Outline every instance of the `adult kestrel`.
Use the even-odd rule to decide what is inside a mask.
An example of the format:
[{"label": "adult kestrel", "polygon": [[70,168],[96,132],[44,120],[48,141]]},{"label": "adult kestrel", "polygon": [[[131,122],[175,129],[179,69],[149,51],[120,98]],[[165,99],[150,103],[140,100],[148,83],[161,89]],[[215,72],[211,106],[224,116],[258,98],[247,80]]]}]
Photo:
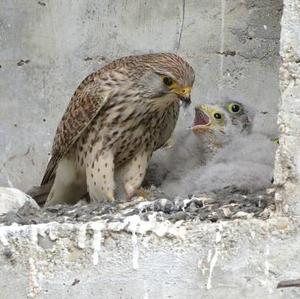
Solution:
[{"label": "adult kestrel", "polygon": [[126,57],[116,60],[85,78],[75,92],[57,129],[52,149],[52,155],[43,178],[41,185],[52,185],[46,204],[49,205],[63,202],[74,203],[87,192],[92,200],[97,201],[105,199],[113,201],[115,197],[115,175],[120,177],[127,195],[130,198],[140,186],[144,178],[149,159],[154,151],[164,145],[171,135],[177,122],[180,105],[180,100],[186,103],[190,103],[190,95],[194,80],[194,72],[191,66],[178,55],[167,53],[152,54]]}]

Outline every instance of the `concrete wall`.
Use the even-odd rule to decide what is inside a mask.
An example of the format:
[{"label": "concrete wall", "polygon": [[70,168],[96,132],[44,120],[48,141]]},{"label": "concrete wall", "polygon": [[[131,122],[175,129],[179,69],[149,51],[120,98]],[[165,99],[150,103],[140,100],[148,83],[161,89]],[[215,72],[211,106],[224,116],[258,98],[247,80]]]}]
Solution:
[{"label": "concrete wall", "polygon": [[[282,96],[279,118],[282,135],[276,161],[275,182],[280,186],[277,198],[278,204],[285,208],[287,200],[291,206],[290,217],[274,216],[267,220],[239,220],[215,224],[179,221],[175,225],[166,222],[145,223],[133,216],[122,222],[77,224],[59,224],[55,223],[25,226],[0,227],[0,294],[5,298],[127,298],[233,298],[299,298],[299,288],[276,290],[277,281],[299,278],[299,204],[297,200],[299,193],[299,113],[300,109],[299,68],[300,46],[299,38],[300,4],[298,0],[284,0],[285,6],[282,22],[281,54],[282,60],[280,85]],[[278,94],[276,76],[278,24],[280,5],[277,1],[225,1],[224,49],[235,49],[239,54],[225,57],[214,52],[220,51],[222,15],[220,1],[186,1],[184,11],[182,2],[159,2],[164,8],[155,12],[156,2],[137,5],[127,1],[121,11],[107,1],[105,6],[105,30],[99,31],[102,23],[97,6],[93,8],[92,2],[77,2],[71,5],[71,1],[30,3],[6,1],[1,8],[1,38],[6,38],[4,46],[1,39],[1,97],[6,101],[1,101],[1,139],[2,181],[6,185],[9,177],[13,185],[22,186],[36,181],[39,175],[31,170],[44,164],[54,128],[74,88],[85,75],[103,63],[101,56],[112,58],[133,51],[141,52],[149,45],[155,50],[177,50],[183,14],[185,16],[179,51],[191,60],[198,74],[199,99],[209,95],[209,90],[217,85],[236,86],[260,108],[275,113]],[[138,29],[142,42],[137,45],[131,44],[135,37],[131,32],[137,19],[125,18],[122,27],[114,29],[115,19],[109,19],[108,15],[119,14],[118,20],[124,19],[124,10],[135,16],[143,9],[143,5],[152,5],[138,20],[143,26]],[[222,59],[224,75],[229,70],[242,72],[236,77],[219,75]],[[153,20],[156,14],[164,15],[162,28]],[[21,66],[16,66],[20,59],[31,61]],[[97,42],[105,39],[107,48]],[[264,35],[273,25],[276,30]],[[115,45],[106,42],[107,35]],[[117,48],[114,38],[121,41]],[[167,37],[162,40],[162,31]]]},{"label": "concrete wall", "polygon": [[282,59],[282,64],[280,68],[280,86],[281,92],[280,111],[278,121],[281,133],[280,146],[276,156],[275,178],[275,182],[279,187],[279,191],[276,198],[278,207],[282,210],[300,216],[300,204],[299,200],[300,194],[300,187],[299,183],[300,173],[300,151],[299,153],[300,144],[300,73],[300,1],[285,0],[285,12],[283,15],[281,23],[282,24],[281,45],[280,51]]},{"label": "concrete wall", "polygon": [[[213,100],[221,94],[236,95],[252,105],[258,111],[268,112],[256,124],[257,129],[273,130],[276,124],[277,104],[279,96],[278,81],[279,44],[281,7],[281,0],[221,0],[188,0],[144,1],[140,0],[118,1],[107,0],[53,1],[43,0],[39,1],[5,0],[0,2],[0,180],[2,186],[12,185],[26,190],[33,184],[38,184],[47,162],[55,129],[73,92],[85,76],[113,59],[127,54],[163,51],[178,52],[189,60],[195,69],[197,75],[194,91],[194,102],[205,100]],[[192,122],[187,114],[185,121]]]},{"label": "concrete wall", "polygon": [[300,265],[299,257],[300,245],[300,236],[292,234],[296,226],[286,218],[278,218],[266,221],[257,220],[224,222],[217,224],[208,224],[196,222],[189,223],[147,222],[140,221],[138,216],[128,217],[124,222],[113,222],[106,224],[102,222],[95,222],[87,224],[59,224],[55,223],[18,227],[0,228],[0,280],[1,298],[13,299],[26,297],[59,299],[70,298],[78,299],[91,298],[120,299],[161,298],[184,299],[197,298],[206,299],[237,298],[254,299],[260,298],[285,299],[300,298],[300,288],[276,289],[277,283],[284,279],[298,278]]}]

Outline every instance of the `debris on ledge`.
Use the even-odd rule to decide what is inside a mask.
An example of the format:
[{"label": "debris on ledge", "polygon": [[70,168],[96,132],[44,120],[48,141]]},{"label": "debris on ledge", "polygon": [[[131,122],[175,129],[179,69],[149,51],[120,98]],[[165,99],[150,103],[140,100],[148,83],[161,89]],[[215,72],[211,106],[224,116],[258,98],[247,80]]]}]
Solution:
[{"label": "debris on ledge", "polygon": [[78,223],[102,220],[108,222],[124,221],[127,217],[137,215],[144,221],[154,220],[158,222],[166,220],[172,223],[184,220],[198,220],[206,222],[216,222],[224,220],[257,218],[266,219],[275,211],[274,198],[275,189],[262,190],[251,193],[231,188],[226,188],[218,191],[205,194],[199,194],[185,198],[177,197],[173,200],[166,198],[156,187],[151,187],[151,196],[148,201],[140,197],[135,197],[131,202],[120,202],[111,204],[105,203],[101,205],[94,203],[88,204],[82,201],[73,206],[61,205],[57,205],[40,209],[36,206],[27,204],[4,215],[0,215],[0,225],[10,225],[14,223],[24,225],[53,222],[64,223]]},{"label": "debris on ledge", "polygon": [[2,216],[8,213],[17,213],[19,209],[20,209],[26,205],[27,207],[38,210],[40,208],[39,207],[35,201],[29,196],[23,192],[15,188],[0,187],[0,216]]}]

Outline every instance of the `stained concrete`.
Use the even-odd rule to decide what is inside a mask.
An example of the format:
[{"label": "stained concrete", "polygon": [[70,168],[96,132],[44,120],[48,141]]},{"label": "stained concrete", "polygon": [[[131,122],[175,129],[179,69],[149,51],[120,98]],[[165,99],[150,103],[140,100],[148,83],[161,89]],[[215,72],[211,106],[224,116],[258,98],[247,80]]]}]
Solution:
[{"label": "stained concrete", "polygon": [[[275,211],[274,196],[276,188],[269,188],[252,192],[247,192],[233,188],[226,188],[210,193],[203,193],[187,197],[178,197],[169,199],[158,189],[152,186],[148,192],[151,194],[147,199],[140,197],[133,197],[130,201],[100,202],[88,202],[82,200],[72,206],[59,204],[41,208],[30,203],[35,203],[34,199],[24,201],[24,193],[14,188],[0,188],[0,225],[8,226],[14,224],[28,225],[54,222],[63,223],[79,223],[92,222],[96,220],[104,220],[107,222],[115,221],[116,217],[121,222],[126,217],[130,215],[138,215],[144,220],[154,219],[159,218],[160,221],[168,220],[173,223],[183,220],[199,220],[210,223],[225,221],[230,221],[236,219],[249,219],[253,218],[262,219],[268,219]],[[1,199],[3,203],[1,206]]]},{"label": "stained concrete", "polygon": [[129,216],[124,222],[114,222],[107,224],[97,221],[86,224],[53,224],[2,228],[0,236],[1,244],[0,261],[3,266],[0,272],[0,285],[2,298],[24,298],[28,297],[57,299],[64,298],[185,298],[224,298],[224,294],[230,298],[299,298],[300,289],[275,289],[279,280],[298,277],[300,243],[299,234],[295,234],[295,227],[291,220],[285,217],[263,221],[259,220],[222,222],[217,224],[205,224],[197,222],[179,222],[172,224],[168,222],[142,221],[138,215]]},{"label": "stained concrete", "polygon": [[[287,215],[283,216],[273,215],[267,220],[238,220],[209,224],[197,221],[180,221],[173,223],[158,220],[144,221],[137,215],[128,216],[127,220],[110,222],[101,221],[72,224],[51,223],[26,226],[0,226],[0,281],[1,297],[11,298],[225,298],[300,298],[299,288],[277,290],[276,285],[280,280],[299,278],[299,204],[296,200],[299,195],[299,113],[300,109],[299,68],[300,47],[299,40],[300,5],[298,0],[284,0],[285,8],[282,21],[280,85],[282,95],[279,118],[282,134],[276,159],[275,180],[277,187],[277,204]],[[148,3],[141,1],[101,1],[53,2],[43,1],[26,3],[19,1],[1,3],[1,47],[0,62],[1,106],[1,154],[1,184],[13,184],[21,188],[37,181],[42,171],[55,127],[73,91],[84,76],[108,60],[128,53],[165,50],[178,51],[192,62],[198,75],[194,99],[208,97],[217,88],[236,88],[260,110],[269,112],[270,118],[262,118],[260,122],[273,126],[279,97],[277,74],[281,5],[279,1],[224,1],[223,8],[225,12],[222,26],[222,1],[152,1]]]},{"label": "stained concrete", "polygon": [[[282,1],[278,0],[261,1],[225,0],[220,1],[196,0],[110,1],[83,0],[77,1],[39,1],[5,0],[0,3],[0,143],[0,186],[13,186],[26,190],[39,183],[49,157],[52,140],[56,127],[74,91],[84,77],[113,59],[128,54],[164,51],[177,52],[186,58],[193,66],[197,75],[193,95],[193,99],[195,103],[205,100],[214,100],[221,94],[233,95],[254,107],[260,117],[255,126],[260,130],[273,131],[276,125],[277,105],[279,97],[278,72],[279,54],[280,19],[282,10]],[[191,113],[181,118],[183,122],[191,123]]]},{"label": "stained concrete", "polygon": [[300,124],[299,120],[300,110],[300,44],[299,39],[300,29],[300,2],[289,0],[285,2],[285,12],[281,20],[282,27],[280,52],[282,59],[282,63],[280,69],[280,87],[281,91],[280,110],[278,122],[281,134],[279,150],[277,151],[275,167],[275,182],[280,188],[277,194],[277,204],[279,208],[288,213],[293,214],[297,217],[300,215],[300,205],[299,201],[300,191],[299,183],[300,173],[300,161],[299,157],[300,139]]}]

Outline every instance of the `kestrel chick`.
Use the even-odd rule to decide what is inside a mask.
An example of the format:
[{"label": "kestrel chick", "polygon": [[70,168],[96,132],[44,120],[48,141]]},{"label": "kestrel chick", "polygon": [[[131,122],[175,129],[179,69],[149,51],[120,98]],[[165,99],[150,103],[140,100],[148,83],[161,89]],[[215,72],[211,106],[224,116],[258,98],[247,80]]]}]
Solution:
[{"label": "kestrel chick", "polygon": [[243,105],[235,100],[235,102],[229,101],[225,101],[215,104],[202,104],[195,107],[195,115],[192,130],[195,135],[201,139],[201,143],[203,143],[211,150],[221,147],[226,143],[236,136],[244,133],[249,134],[252,126],[249,113]]},{"label": "kestrel chick", "polygon": [[252,126],[252,120],[250,110],[240,103],[235,101],[223,100],[215,104],[203,104],[195,106],[195,111],[193,123],[191,129],[193,131],[182,128],[176,132],[174,139],[174,144],[168,149],[162,150],[156,153],[150,163],[150,167],[145,178],[145,185],[147,186],[152,184],[157,186],[161,184],[163,180],[176,180],[181,178],[189,169],[197,168],[201,165],[205,165],[214,155],[218,150],[237,136],[241,136],[250,133]]},{"label": "kestrel chick", "polygon": [[164,145],[171,135],[177,121],[180,105],[180,100],[186,103],[190,103],[190,95],[194,80],[194,72],[191,66],[176,54],[162,53],[126,57],[116,60],[88,76],[77,88],[57,129],[52,149],[52,156],[49,162],[41,184],[46,185],[53,184],[47,199],[46,205],[64,202],[74,203],[87,192],[92,200],[97,201],[105,199],[113,201],[115,197],[115,175],[121,175],[122,183],[129,199],[140,186],[145,174],[149,159],[154,151]]},{"label": "kestrel chick", "polygon": [[[205,191],[209,191],[231,185],[243,186],[247,185],[250,189],[250,184],[258,178],[263,178],[264,183],[269,180],[268,172],[270,167],[261,167],[261,176],[257,174],[257,164],[254,164],[257,159],[250,162],[250,156],[257,156],[257,151],[253,149],[252,140],[257,140],[257,137],[251,133],[253,121],[253,113],[252,109],[238,102],[233,102],[225,100],[215,104],[204,104],[196,106],[194,120],[192,128],[192,133],[189,131],[177,141],[178,146],[173,148],[171,160],[176,158],[176,165],[169,167],[168,172],[161,186],[162,190],[170,196],[182,195],[190,194],[197,190]],[[180,147],[180,144],[185,144],[185,148]],[[251,165],[255,165],[254,169]]]}]

